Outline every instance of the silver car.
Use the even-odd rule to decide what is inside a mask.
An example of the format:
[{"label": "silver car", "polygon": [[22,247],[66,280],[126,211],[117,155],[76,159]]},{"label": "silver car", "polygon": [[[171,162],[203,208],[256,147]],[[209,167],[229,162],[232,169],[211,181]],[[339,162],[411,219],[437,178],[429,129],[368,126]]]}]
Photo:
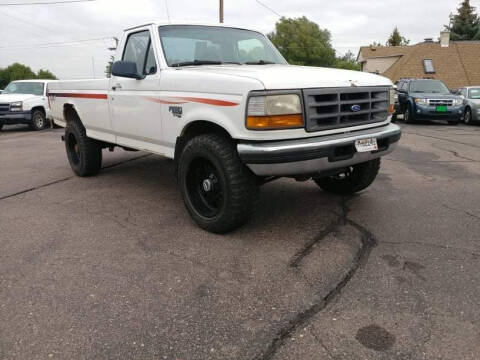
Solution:
[{"label": "silver car", "polygon": [[463,96],[465,100],[464,121],[466,124],[470,124],[474,122],[480,122],[480,86],[474,86],[470,87],[459,88],[459,93]]}]

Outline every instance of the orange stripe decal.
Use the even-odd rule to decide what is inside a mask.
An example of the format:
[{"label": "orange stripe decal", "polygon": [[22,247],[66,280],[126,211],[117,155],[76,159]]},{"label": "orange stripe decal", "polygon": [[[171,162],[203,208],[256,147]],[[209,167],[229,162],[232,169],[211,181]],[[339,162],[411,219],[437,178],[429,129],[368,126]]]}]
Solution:
[{"label": "orange stripe decal", "polygon": [[50,96],[59,97],[67,97],[76,98],[95,99],[101,99],[105,100],[108,98],[107,94],[101,94],[81,93],[49,93],[49,98]]},{"label": "orange stripe decal", "polygon": [[178,101],[165,100],[161,98],[150,97],[146,97],[147,100],[152,102],[164,104],[183,104],[186,102]]},{"label": "orange stripe decal", "polygon": [[201,103],[217,106],[235,106],[240,105],[237,103],[223,100],[203,98],[191,97],[162,97],[158,98],[152,97],[146,97],[147,100],[150,101],[163,104],[184,104],[188,102],[192,102]]},{"label": "orange stripe decal", "polygon": [[218,106],[235,106],[240,105],[237,103],[228,101],[213,99],[202,98],[190,97],[179,97],[179,99],[185,99],[183,100],[194,102],[201,103]]}]

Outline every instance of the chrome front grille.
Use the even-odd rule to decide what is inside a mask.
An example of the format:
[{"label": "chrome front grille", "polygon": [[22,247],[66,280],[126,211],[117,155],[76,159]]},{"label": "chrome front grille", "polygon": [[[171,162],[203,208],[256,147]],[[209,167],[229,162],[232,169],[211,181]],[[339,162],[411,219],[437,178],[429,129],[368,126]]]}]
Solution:
[{"label": "chrome front grille", "polygon": [[10,104],[6,103],[0,103],[0,114],[3,114],[8,112],[10,108]]},{"label": "chrome front grille", "polygon": [[432,106],[453,106],[453,99],[429,99],[429,105]]},{"label": "chrome front grille", "polygon": [[329,88],[309,89],[303,90],[305,104],[306,118],[306,130],[311,132],[330,129],[354,126],[384,121],[388,118],[389,98],[389,87],[352,87],[350,88]]}]

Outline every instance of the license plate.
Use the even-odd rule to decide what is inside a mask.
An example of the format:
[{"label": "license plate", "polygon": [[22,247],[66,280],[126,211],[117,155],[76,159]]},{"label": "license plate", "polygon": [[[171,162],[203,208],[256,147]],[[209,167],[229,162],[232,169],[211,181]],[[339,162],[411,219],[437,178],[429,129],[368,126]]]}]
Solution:
[{"label": "license plate", "polygon": [[376,138],[368,138],[370,139],[366,139],[356,140],[355,143],[356,150],[359,152],[364,152],[377,151],[378,147]]},{"label": "license plate", "polygon": [[447,106],[437,106],[436,108],[436,112],[447,112]]}]

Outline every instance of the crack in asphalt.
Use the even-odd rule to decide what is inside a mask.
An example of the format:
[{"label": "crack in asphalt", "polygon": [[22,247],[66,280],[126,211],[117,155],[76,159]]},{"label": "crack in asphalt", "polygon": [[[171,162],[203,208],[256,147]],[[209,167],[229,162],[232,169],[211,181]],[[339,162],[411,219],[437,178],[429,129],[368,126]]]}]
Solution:
[{"label": "crack in asphalt", "polygon": [[[6,195],[2,197],[0,197],[0,201],[30,192],[34,191],[50,186],[61,183],[76,177],[75,175],[70,175],[70,176],[55,180],[51,182],[36,186],[16,192],[12,194]],[[153,155],[151,154],[147,154],[142,156],[141,156],[116,163],[103,167],[102,170],[103,170],[115,167],[126,163],[144,158]]]},{"label": "crack in asphalt", "polygon": [[474,214],[466,210],[461,209],[457,209],[449,206],[445,204],[442,204],[443,207],[450,210],[460,212],[462,212],[467,215],[474,218],[479,219],[480,219],[480,216]]},{"label": "crack in asphalt", "polygon": [[265,351],[254,358],[254,360],[269,360],[273,358],[277,352],[285,343],[286,339],[290,338],[297,329],[307,323],[317,314],[323,310],[338,296],[355,274],[360,267],[364,265],[367,261],[372,249],[376,246],[377,241],[372,233],[365,227],[348,218],[349,209],[346,203],[353,197],[343,197],[341,203],[341,213],[336,221],[333,222],[320,232],[319,236],[315,237],[313,241],[309,242],[302,250],[295,255],[289,265],[290,267],[297,268],[304,257],[311,253],[315,245],[329,235],[335,232],[339,226],[351,225],[359,231],[361,235],[361,247],[357,252],[347,273],[342,277],[341,281],[322,298],[305,310],[300,312],[281,329],[276,334]]},{"label": "crack in asphalt", "polygon": [[451,246],[431,243],[415,241],[405,241],[401,242],[389,241],[385,241],[383,240],[378,243],[390,245],[414,245],[428,247],[440,248],[446,250],[457,250],[465,253],[470,255],[476,259],[480,258],[480,253],[476,253],[476,252],[470,249],[462,248]]},{"label": "crack in asphalt", "polygon": [[434,136],[408,132],[403,130],[403,133],[407,134],[420,136],[424,137],[431,138],[443,141],[459,144],[476,148],[480,149],[480,146],[477,146],[467,143],[456,141],[449,139],[442,138],[440,137],[436,137]]},{"label": "crack in asphalt", "polygon": [[456,151],[448,149],[446,149],[437,145],[436,143],[433,143],[432,146],[433,147],[439,150],[445,151],[451,154],[455,157],[463,160],[467,160],[471,162],[476,162],[477,160],[466,157],[461,155]]}]

